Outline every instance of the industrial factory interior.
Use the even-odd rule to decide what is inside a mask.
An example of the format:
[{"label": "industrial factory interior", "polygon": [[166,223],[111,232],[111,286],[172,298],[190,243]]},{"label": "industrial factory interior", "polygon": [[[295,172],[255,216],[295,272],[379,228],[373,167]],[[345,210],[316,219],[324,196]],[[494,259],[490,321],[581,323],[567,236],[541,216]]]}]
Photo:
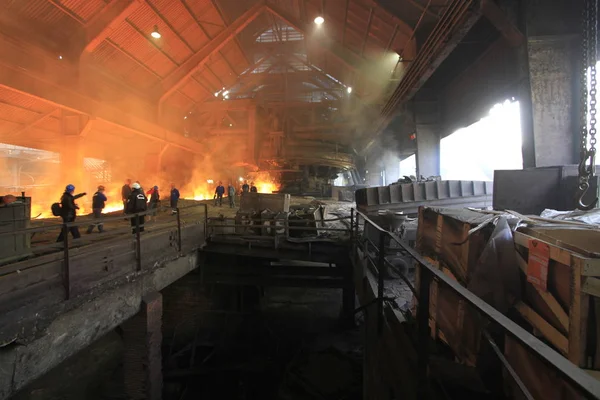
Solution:
[{"label": "industrial factory interior", "polygon": [[0,400],[509,400],[561,400],[600,399],[600,183],[596,159],[599,0],[0,0]]}]

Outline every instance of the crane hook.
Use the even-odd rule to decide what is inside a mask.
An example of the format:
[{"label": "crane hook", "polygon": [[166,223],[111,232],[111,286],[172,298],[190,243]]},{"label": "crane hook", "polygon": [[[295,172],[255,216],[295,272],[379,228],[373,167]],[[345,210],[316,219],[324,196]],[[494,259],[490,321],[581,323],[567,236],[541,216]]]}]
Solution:
[{"label": "crane hook", "polygon": [[584,182],[580,183],[579,187],[578,188],[576,202],[577,200],[577,208],[580,210],[587,211],[593,209],[596,205],[598,201],[598,197],[595,198],[591,203],[587,205],[583,203],[583,199],[589,188],[589,184],[586,179]]},{"label": "crane hook", "polygon": [[[594,209],[598,202],[598,196],[591,203],[587,205],[583,203],[583,199],[589,188],[589,178],[594,176],[595,170],[595,149],[590,150],[583,150],[580,163],[578,167],[579,173],[579,184],[576,196],[577,208],[586,211]],[[586,165],[588,158],[590,161],[590,166]]]}]

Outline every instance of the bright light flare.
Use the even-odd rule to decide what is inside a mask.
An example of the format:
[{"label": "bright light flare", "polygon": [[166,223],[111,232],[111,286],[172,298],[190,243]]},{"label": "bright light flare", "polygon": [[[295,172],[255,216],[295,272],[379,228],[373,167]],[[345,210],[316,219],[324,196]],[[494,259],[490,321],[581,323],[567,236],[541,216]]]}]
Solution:
[{"label": "bright light flare", "polygon": [[244,181],[243,177],[239,177],[239,181],[242,182]]},{"label": "bright light flare", "polygon": [[149,34],[155,39],[159,39],[163,36],[159,33],[158,28],[155,24],[153,31]]},{"label": "bright light flare", "polygon": [[348,94],[352,93],[352,87],[347,87],[347,89],[346,89]]},{"label": "bright light flare", "polygon": [[317,25],[322,25],[324,22],[324,18],[322,16],[318,16],[314,19],[314,23]]},{"label": "bright light flare", "polygon": [[214,184],[214,181],[212,179],[208,179],[207,182],[209,184]]}]

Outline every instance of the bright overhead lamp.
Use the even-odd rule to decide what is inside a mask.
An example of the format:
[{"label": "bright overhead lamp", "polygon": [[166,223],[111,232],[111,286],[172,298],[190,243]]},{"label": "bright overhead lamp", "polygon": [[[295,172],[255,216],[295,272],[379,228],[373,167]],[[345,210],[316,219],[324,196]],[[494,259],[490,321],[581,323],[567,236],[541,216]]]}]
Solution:
[{"label": "bright overhead lamp", "polygon": [[158,26],[156,24],[153,29],[153,30],[150,35],[154,38],[156,39],[160,39],[162,35],[160,34],[158,30]]},{"label": "bright overhead lamp", "polygon": [[224,97],[228,95],[229,93],[229,91],[224,91],[223,94]]},{"label": "bright overhead lamp", "polygon": [[219,95],[219,92],[215,92],[214,95],[216,97],[220,96]]},{"label": "bright overhead lamp", "polygon": [[350,93],[348,94],[352,93],[352,87],[347,87],[347,93]]},{"label": "bright overhead lamp", "polygon": [[320,16],[318,16],[314,19],[314,23],[318,25],[320,25],[324,23],[324,18]]}]

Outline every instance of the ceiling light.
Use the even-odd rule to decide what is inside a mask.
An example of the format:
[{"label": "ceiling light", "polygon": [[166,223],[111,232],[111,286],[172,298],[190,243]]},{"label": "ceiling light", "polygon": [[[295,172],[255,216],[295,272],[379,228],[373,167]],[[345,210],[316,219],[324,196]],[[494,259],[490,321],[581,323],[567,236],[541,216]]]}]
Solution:
[{"label": "ceiling light", "polygon": [[228,99],[229,97],[230,96],[226,95],[225,94],[224,99]]},{"label": "ceiling light", "polygon": [[229,126],[232,127],[232,124],[230,122]]},{"label": "ceiling light", "polygon": [[184,119],[187,119],[187,116],[184,116]]},{"label": "ceiling light", "polygon": [[150,35],[154,38],[156,39],[160,39],[162,35],[159,33],[158,29],[159,28],[155,25],[153,30]]},{"label": "ceiling light", "polygon": [[320,16],[318,16],[314,19],[314,23],[318,25],[320,25],[324,23],[324,18]]},{"label": "ceiling light", "polygon": [[223,94],[223,96],[227,96],[229,93],[229,91],[224,91]]},{"label": "ceiling light", "polygon": [[348,94],[352,93],[352,87],[347,87],[347,93],[350,93]]},{"label": "ceiling light", "polygon": [[219,92],[215,92],[214,95],[216,97],[220,96],[219,95]]},{"label": "ceiling light", "polygon": [[59,60],[62,60],[63,58],[62,54],[61,56],[60,54],[58,57]]},{"label": "ceiling light", "polygon": [[239,177],[239,181],[242,182],[244,179],[241,177]]}]

